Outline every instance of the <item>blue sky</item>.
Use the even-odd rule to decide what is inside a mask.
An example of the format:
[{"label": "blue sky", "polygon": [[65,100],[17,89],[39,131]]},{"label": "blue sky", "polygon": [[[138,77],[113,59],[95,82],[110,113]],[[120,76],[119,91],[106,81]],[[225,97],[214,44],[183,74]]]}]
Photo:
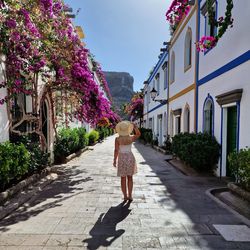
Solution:
[{"label": "blue sky", "polygon": [[101,63],[103,70],[110,71],[118,71],[129,72],[134,78],[134,89],[138,90],[143,87],[143,82],[148,78],[150,70],[157,62],[163,42],[170,40],[168,23],[165,19],[165,14],[170,4],[171,0],[65,0],[65,3],[72,7],[75,13],[80,8],[80,12],[73,21],[75,25],[80,25],[83,29],[86,36],[84,40],[88,48],[94,54],[97,61]]}]

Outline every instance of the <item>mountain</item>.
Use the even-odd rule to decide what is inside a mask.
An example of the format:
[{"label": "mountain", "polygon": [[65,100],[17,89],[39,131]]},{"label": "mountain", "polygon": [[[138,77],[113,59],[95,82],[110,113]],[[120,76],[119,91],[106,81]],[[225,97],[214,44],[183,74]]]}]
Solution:
[{"label": "mountain", "polygon": [[122,117],[123,118],[125,118],[121,111],[121,106],[122,104],[130,102],[131,99],[134,94],[133,86],[134,80],[134,79],[129,73],[125,72],[104,72],[107,81],[109,86],[113,101],[113,105],[114,105],[118,112]]}]

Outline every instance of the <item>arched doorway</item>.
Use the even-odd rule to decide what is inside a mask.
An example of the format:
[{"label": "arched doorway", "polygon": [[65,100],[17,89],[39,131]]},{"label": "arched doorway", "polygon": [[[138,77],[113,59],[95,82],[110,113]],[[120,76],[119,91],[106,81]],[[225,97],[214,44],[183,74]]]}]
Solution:
[{"label": "arched doorway", "polygon": [[213,122],[214,118],[213,109],[214,109],[213,105],[213,101],[210,96],[205,100],[204,106],[203,117],[204,115],[203,122],[203,131],[211,135],[213,135]]}]

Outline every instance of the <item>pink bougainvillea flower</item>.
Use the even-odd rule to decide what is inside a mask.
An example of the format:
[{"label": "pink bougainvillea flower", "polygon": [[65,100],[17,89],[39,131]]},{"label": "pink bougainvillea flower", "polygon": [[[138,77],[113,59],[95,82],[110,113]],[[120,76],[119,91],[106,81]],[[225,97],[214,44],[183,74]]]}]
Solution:
[{"label": "pink bougainvillea flower", "polygon": [[16,28],[17,24],[15,20],[13,19],[8,19],[6,22],[7,27],[11,29],[12,29]]}]

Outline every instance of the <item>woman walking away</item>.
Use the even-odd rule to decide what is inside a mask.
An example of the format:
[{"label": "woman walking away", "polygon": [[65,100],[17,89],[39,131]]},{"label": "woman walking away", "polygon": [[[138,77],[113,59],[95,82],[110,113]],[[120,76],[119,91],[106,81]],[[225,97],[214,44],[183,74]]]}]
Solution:
[{"label": "woman walking away", "polygon": [[[115,144],[114,159],[113,166],[117,168],[117,176],[121,176],[121,189],[124,196],[124,201],[128,201],[132,202],[133,198],[132,199],[133,181],[133,176],[137,171],[136,161],[134,156],[131,150],[133,142],[140,137],[141,133],[136,125],[131,123],[128,121],[122,121],[116,125],[116,132],[120,135],[115,140]],[[134,129],[134,135],[131,134]],[[118,159],[118,165],[117,162],[117,157]]]}]

